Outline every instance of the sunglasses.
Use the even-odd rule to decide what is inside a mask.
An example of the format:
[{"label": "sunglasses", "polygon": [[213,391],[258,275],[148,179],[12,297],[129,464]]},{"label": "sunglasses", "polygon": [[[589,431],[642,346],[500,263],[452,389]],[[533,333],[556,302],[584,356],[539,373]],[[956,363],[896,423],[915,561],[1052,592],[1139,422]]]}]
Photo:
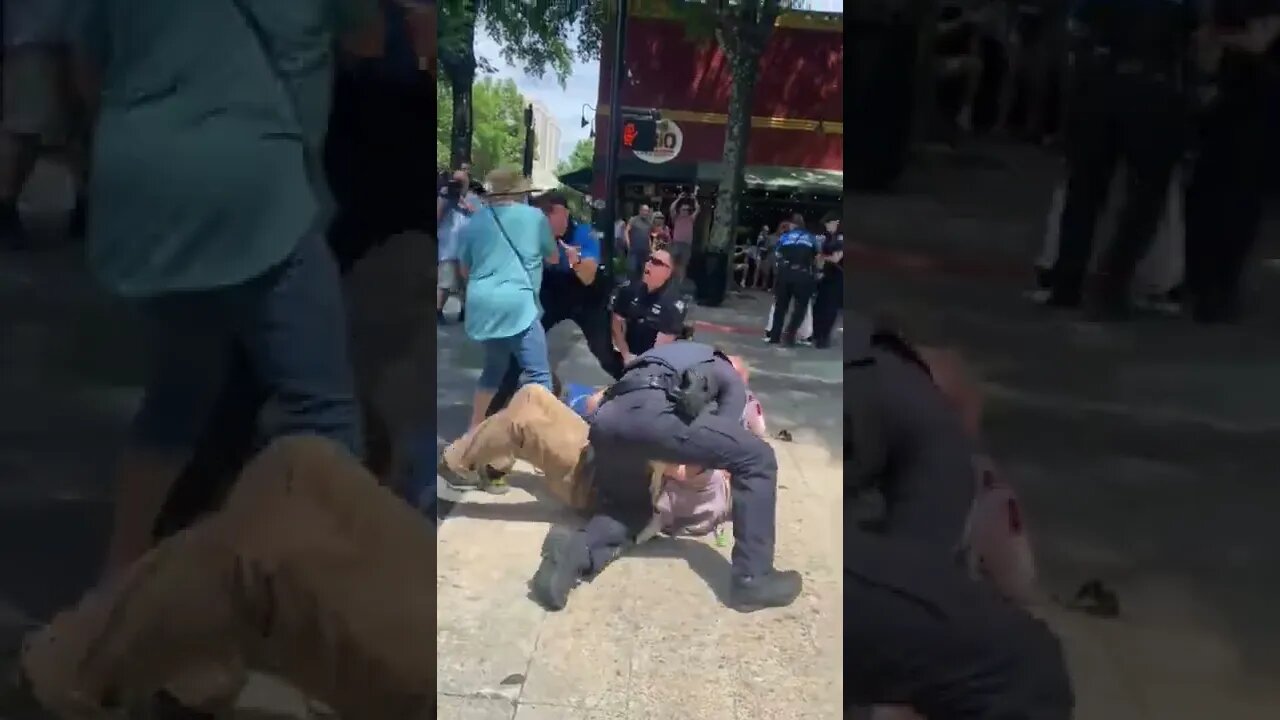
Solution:
[{"label": "sunglasses", "polygon": [[647,258],[647,264],[654,265],[660,267],[667,268],[671,268],[670,264],[666,262],[656,258]]}]

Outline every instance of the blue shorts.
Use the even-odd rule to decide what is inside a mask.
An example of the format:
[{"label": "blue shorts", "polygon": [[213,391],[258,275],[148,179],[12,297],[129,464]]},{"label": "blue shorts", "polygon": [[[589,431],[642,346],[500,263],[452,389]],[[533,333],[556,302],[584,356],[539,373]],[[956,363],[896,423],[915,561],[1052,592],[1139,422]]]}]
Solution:
[{"label": "blue shorts", "polygon": [[358,458],[363,456],[363,434],[348,346],[348,329],[342,288],[336,264],[322,235],[307,236],[284,261],[261,276],[240,284],[203,291],[171,293],[139,302],[151,366],[142,404],[134,420],[134,441],[143,447],[160,450],[183,450],[196,446],[220,397],[228,393],[258,393],[259,388],[269,396],[267,439],[287,434],[308,433],[328,437],[349,448]]}]

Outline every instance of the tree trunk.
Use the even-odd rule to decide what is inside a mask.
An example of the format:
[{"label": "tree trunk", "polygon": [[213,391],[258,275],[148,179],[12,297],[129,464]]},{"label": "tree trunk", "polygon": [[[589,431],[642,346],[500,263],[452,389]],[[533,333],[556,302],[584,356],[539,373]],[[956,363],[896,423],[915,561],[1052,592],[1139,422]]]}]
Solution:
[{"label": "tree trunk", "polygon": [[727,125],[722,157],[722,173],[717,193],[716,205],[709,240],[709,250],[724,252],[733,247],[741,194],[744,182],[743,176],[751,126],[751,109],[757,74],[758,54],[747,52],[738,52],[731,60],[733,76],[729,101]]},{"label": "tree trunk", "polygon": [[456,169],[464,163],[471,163],[473,126],[472,87],[475,81],[477,63],[474,50],[476,25],[478,10],[476,3],[465,0],[452,6],[448,24],[441,24],[448,29],[447,37],[441,39],[438,48],[438,64],[448,78],[453,102],[452,114],[453,118],[450,141],[450,158],[451,168]]}]

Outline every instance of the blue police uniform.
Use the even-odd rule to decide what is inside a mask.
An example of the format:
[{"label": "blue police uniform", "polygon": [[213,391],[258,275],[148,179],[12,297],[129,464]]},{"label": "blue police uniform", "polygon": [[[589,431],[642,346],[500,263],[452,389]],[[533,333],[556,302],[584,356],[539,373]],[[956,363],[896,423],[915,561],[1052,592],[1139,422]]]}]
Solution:
[{"label": "blue police uniform", "polygon": [[[554,531],[544,547],[544,561],[534,582],[534,590],[553,610],[562,607],[568,592],[578,578],[597,574],[627,547],[653,516],[647,467],[652,460],[724,469],[731,475],[733,498],[733,606],[740,611],[789,604],[798,596],[801,583],[798,573],[777,571],[773,568],[776,512],[777,462],[771,446],[744,428],[740,419],[747,400],[745,384],[729,362],[706,344],[678,340],[647,351],[630,364],[622,379],[607,391],[605,400],[590,420],[589,442],[599,511],[580,532]],[[669,389],[686,371],[695,368],[712,378],[715,396],[711,404],[693,419],[681,419]]]},{"label": "blue police uniform", "polygon": [[1074,7],[1069,109],[1066,150],[1069,175],[1060,226],[1060,253],[1049,275],[1050,306],[1078,307],[1090,261],[1097,219],[1120,161],[1125,161],[1128,181],[1124,208],[1102,264],[1098,309],[1103,317],[1123,315],[1128,307],[1131,281],[1138,263],[1152,243],[1173,169],[1184,150],[1187,111],[1187,70],[1191,38],[1198,19],[1192,0],[1083,0]]},{"label": "blue police uniform", "polygon": [[[578,326],[590,351],[599,363],[602,370],[613,378],[620,378],[623,367],[622,357],[613,346],[608,302],[610,295],[610,278],[602,262],[602,255],[599,241],[589,226],[571,221],[562,240],[566,245],[579,249],[581,260],[594,260],[599,266],[593,283],[589,286],[582,283],[569,263],[568,256],[562,252],[558,264],[544,269],[540,300],[543,311],[541,321],[545,331],[549,331],[563,321],[570,320]],[[490,416],[507,405],[518,388],[520,369],[513,359],[486,413]]]},{"label": "blue police uniform", "polygon": [[[783,234],[779,239],[776,250],[775,306],[769,332],[769,342],[776,343],[785,340],[788,345],[794,343],[796,334],[803,321],[815,289],[816,281],[815,259],[819,251],[818,239],[810,233],[802,229],[793,229]],[[796,307],[787,322],[787,310],[793,300]]]},{"label": "blue police uniform", "polygon": [[864,318],[853,316],[847,321],[845,351],[846,519],[867,515],[861,505],[871,491],[883,496],[883,513],[869,521],[850,522],[844,537],[845,644],[859,649],[845,658],[846,703],[852,706],[908,703],[923,716],[963,720],[998,717],[1069,720],[1075,702],[1060,643],[1046,625],[1001,598],[984,583],[971,579],[959,551],[973,499],[972,445],[959,421],[914,350],[894,334],[878,332]]}]

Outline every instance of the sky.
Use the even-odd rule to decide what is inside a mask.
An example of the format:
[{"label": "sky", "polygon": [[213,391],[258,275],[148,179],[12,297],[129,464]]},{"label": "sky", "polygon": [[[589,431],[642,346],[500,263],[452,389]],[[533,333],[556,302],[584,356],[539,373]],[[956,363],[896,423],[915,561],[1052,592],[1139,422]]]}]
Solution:
[{"label": "sky", "polygon": [[[499,45],[482,29],[478,29],[475,48],[477,56],[486,58],[497,68],[496,77],[512,79],[521,93],[528,99],[540,101],[552,111],[561,131],[561,139],[558,161],[567,158],[579,140],[588,138],[591,128],[580,128],[580,121],[584,113],[583,103],[594,107],[597,95],[599,71],[598,62],[575,62],[562,89],[554,73],[549,73],[540,79],[528,76],[519,69],[504,62],[500,56]],[[594,112],[586,108],[585,114],[589,122],[594,120]]]},{"label": "sky", "polygon": [[[540,79],[528,76],[519,69],[504,62],[500,55],[500,46],[482,28],[477,31],[476,54],[489,60],[497,69],[495,77],[513,79],[517,87],[526,98],[540,101],[553,111],[561,131],[561,141],[558,160],[567,158],[579,140],[589,137],[591,127],[582,128],[580,121],[584,114],[584,103],[594,107],[598,92],[599,66],[597,61],[574,63],[562,89],[554,74],[550,73]],[[843,11],[845,0],[805,0],[806,9],[822,11]],[[585,114],[589,122],[594,120],[594,112],[585,108]]]}]

